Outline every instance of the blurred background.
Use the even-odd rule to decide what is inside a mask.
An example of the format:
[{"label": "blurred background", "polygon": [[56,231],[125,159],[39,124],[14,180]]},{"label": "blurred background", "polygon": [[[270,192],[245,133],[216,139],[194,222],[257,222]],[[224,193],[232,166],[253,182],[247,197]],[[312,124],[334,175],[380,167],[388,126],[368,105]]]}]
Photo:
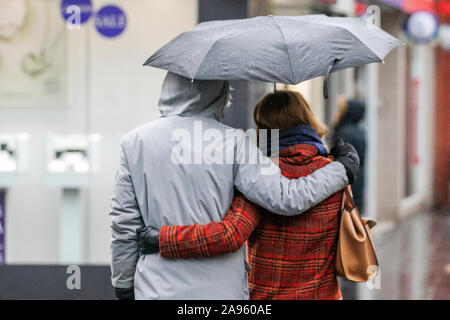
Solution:
[{"label": "blurred background", "polygon": [[[317,117],[331,128],[326,141],[331,145],[334,137],[341,136],[357,146],[363,163],[355,196],[363,215],[378,220],[373,235],[381,269],[380,275],[371,283],[356,285],[342,281],[343,299],[450,299],[450,229],[449,206],[450,144],[450,0],[163,0],[0,0],[0,299],[108,299],[114,297],[109,277],[110,205],[114,177],[119,158],[119,145],[122,135],[135,127],[158,118],[157,103],[165,71],[141,66],[151,54],[178,34],[194,27],[198,22],[221,19],[234,19],[265,15],[300,15],[322,13],[332,16],[365,16],[402,41],[403,45],[393,50],[383,63],[333,73],[329,85],[329,100],[324,100],[322,93],[323,78],[317,78],[288,88],[300,91],[311,105]],[[225,123],[245,129],[253,126],[252,111],[256,102],[273,89],[273,84],[232,80],[233,103],[226,113]],[[81,288],[66,285],[72,270],[69,265],[79,265],[81,273]]]}]

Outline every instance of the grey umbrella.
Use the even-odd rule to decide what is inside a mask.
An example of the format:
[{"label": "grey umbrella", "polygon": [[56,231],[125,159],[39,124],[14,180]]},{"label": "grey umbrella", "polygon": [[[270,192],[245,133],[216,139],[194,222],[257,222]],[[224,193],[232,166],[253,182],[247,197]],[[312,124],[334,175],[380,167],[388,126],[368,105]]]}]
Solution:
[{"label": "grey umbrella", "polygon": [[179,35],[151,56],[144,65],[161,68],[191,79],[252,80],[294,84],[346,68],[359,66],[373,62],[381,62],[389,51],[401,43],[397,39],[377,27],[370,25],[362,18],[329,17],[325,15],[310,15],[308,16],[264,16],[246,19],[215,21],[201,23],[192,30]]}]

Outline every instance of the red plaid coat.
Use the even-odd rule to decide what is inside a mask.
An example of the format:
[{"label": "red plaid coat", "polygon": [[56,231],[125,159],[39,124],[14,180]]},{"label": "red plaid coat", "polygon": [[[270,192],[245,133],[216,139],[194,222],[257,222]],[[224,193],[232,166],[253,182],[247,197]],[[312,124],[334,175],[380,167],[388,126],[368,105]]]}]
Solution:
[{"label": "red plaid coat", "polygon": [[[163,226],[160,231],[160,255],[166,258],[208,257],[236,251],[248,240],[248,258],[251,269],[249,273],[250,299],[342,299],[333,266],[335,256],[342,196],[342,192],[338,192],[303,214],[291,217],[276,215],[247,200],[240,194],[236,195],[228,212],[222,222],[213,222],[205,225],[177,226]],[[318,155],[317,149],[312,145],[300,144],[282,149],[280,153],[280,167],[283,175],[290,179],[306,176],[329,163],[327,159]]]}]

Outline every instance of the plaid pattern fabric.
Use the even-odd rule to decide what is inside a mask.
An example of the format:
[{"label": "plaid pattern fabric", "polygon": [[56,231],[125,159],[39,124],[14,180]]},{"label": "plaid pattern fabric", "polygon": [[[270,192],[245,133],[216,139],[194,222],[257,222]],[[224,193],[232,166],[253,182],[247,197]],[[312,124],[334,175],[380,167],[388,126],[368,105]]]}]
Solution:
[{"label": "plaid pattern fabric", "polygon": [[160,230],[159,242],[160,250],[160,255],[165,258],[175,258],[208,257],[215,256],[236,251],[243,246],[258,223],[260,218],[259,208],[240,194],[237,194],[235,197],[227,214],[221,222],[212,222],[206,225],[172,226],[163,226]]},{"label": "plaid pattern fabric", "polygon": [[[249,286],[252,299],[342,299],[334,271],[333,263],[335,256],[342,196],[342,192],[338,192],[301,215],[290,217],[279,216],[262,209],[263,214],[258,225],[248,240],[248,256],[251,268],[249,275]],[[284,176],[290,179],[306,176],[329,163],[327,159],[317,155],[317,149],[310,145],[301,144],[282,149],[280,153],[280,167]]]},{"label": "plaid pattern fabric", "polygon": [[[200,256],[212,256],[236,251],[248,238],[248,258],[251,269],[249,275],[250,299],[342,299],[333,266],[336,250],[342,192],[338,192],[301,215],[288,217],[276,215],[248,201],[241,195],[236,196],[229,211],[222,222],[213,222],[207,225],[179,226],[165,226],[160,231],[160,254],[167,258],[184,258]],[[317,155],[317,148],[310,145],[300,144],[281,149],[279,165],[284,176],[290,179],[306,176],[329,163],[327,159]]]}]

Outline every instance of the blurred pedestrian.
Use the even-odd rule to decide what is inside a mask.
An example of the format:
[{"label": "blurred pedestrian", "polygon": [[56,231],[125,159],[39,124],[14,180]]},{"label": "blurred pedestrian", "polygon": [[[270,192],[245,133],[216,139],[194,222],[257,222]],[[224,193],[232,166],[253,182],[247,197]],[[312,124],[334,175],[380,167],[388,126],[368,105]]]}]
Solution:
[{"label": "blurred pedestrian", "polygon": [[362,123],[365,113],[365,104],[361,101],[354,99],[347,99],[343,96],[338,96],[338,112],[333,122],[334,126],[334,134],[332,140],[333,145],[338,138],[342,138],[345,142],[351,143],[357,151],[360,159],[360,166],[361,170],[359,175],[351,185],[355,202],[361,214],[364,214],[365,206],[364,198],[365,186],[365,179],[364,175],[365,165],[366,141],[366,132]]}]

